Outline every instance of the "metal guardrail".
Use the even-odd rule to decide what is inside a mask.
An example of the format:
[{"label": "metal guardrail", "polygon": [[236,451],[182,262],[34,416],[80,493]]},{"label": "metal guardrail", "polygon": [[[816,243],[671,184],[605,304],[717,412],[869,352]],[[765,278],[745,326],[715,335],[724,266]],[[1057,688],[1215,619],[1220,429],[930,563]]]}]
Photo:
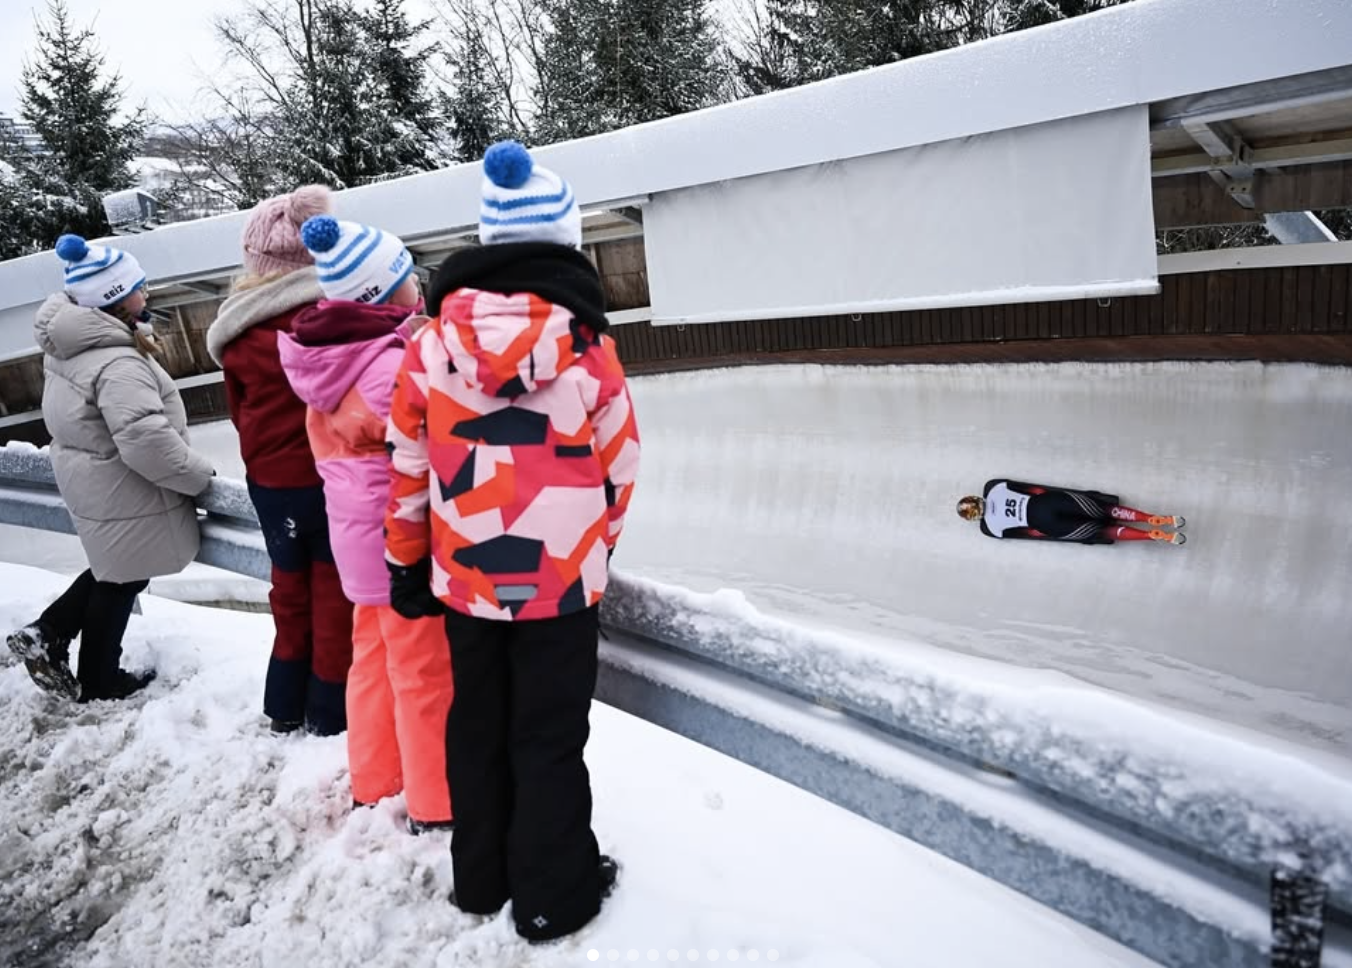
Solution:
[{"label": "metal guardrail", "polygon": [[[602,611],[611,636],[602,644],[598,699],[764,770],[944,854],[1170,966],[1317,965],[1319,961],[1284,960],[1272,947],[1274,872],[1297,876],[1328,904],[1301,924],[1330,923],[1323,964],[1352,967],[1352,805],[1348,784],[1274,752],[1248,750],[1249,781],[1229,773],[1213,759],[1246,754],[1240,741],[1200,731],[1193,745],[1184,726],[1170,751],[1132,747],[1130,722],[1116,722],[1113,734],[1069,727],[886,654],[862,652],[837,638],[750,613],[734,597],[701,595],[615,575]],[[271,569],[245,487],[237,481],[216,480],[198,502],[204,513],[201,562],[266,580]],[[22,444],[0,449],[0,523],[72,532],[45,452]],[[1116,717],[1154,714],[1107,698]],[[1270,765],[1274,774],[1254,781]]]}]

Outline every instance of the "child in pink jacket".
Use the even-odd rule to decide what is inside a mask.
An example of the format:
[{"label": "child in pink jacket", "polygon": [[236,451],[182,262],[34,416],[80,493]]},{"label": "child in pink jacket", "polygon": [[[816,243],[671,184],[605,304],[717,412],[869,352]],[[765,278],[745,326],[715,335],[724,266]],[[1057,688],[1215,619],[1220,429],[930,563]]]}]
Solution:
[{"label": "child in pink jacket", "polygon": [[443,623],[439,618],[405,619],[391,608],[382,528],[391,482],[384,435],[396,376],[413,317],[422,304],[411,256],[397,238],[374,228],[324,216],[311,217],[302,227],[301,238],[314,257],[325,299],[300,313],[279,343],[281,363],[295,392],[309,406],[306,427],[323,485],[334,555],[345,595],[355,604],[352,665],[347,684],[348,745],[353,799],[364,805],[405,790],[411,832],[451,825],[452,813],[446,770],[446,725],[452,697],[450,654]]}]

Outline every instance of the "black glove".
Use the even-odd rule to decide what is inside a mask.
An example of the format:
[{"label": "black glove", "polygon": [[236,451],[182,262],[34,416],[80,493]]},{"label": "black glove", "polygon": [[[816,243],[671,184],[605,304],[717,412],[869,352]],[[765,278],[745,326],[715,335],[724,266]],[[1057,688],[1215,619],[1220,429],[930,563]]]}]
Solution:
[{"label": "black glove", "polygon": [[386,561],[391,577],[391,606],[401,616],[409,620],[434,617],[444,614],[444,606],[433,594],[430,587],[431,575],[431,557],[422,559],[410,566],[401,566]]}]

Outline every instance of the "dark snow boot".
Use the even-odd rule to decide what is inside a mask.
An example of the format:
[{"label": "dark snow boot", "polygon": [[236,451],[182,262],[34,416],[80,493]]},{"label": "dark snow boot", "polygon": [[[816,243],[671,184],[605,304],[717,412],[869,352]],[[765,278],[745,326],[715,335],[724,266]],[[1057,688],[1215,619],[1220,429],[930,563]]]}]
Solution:
[{"label": "dark snow boot", "polygon": [[69,654],[70,640],[56,635],[41,622],[37,622],[11,633],[6,640],[7,645],[13,653],[21,659],[34,683],[42,690],[67,699],[78,700],[81,688],[69,667]]},{"label": "dark snow boot", "polygon": [[419,836],[428,832],[440,830],[453,830],[455,826],[454,820],[423,821],[409,817],[407,823],[407,828],[409,833],[414,836]]},{"label": "dark snow boot", "polygon": [[615,859],[607,855],[600,855],[598,869],[600,884],[600,896],[602,900],[608,899],[613,893],[617,885],[620,866]]},{"label": "dark snow boot", "polygon": [[119,668],[109,682],[99,684],[98,688],[87,688],[81,691],[80,702],[100,700],[118,700],[127,698],[144,689],[157,678],[157,674],[153,669],[134,673]]},{"label": "dark snow boot", "polygon": [[[620,865],[615,859],[607,855],[600,855],[598,862],[599,898],[602,903],[609,898],[617,887]],[[518,923],[516,932],[532,946],[540,946],[556,944],[583,927],[585,923],[565,932],[545,931],[535,925],[524,926]],[[454,904],[454,894],[452,900]]]},{"label": "dark snow boot", "polygon": [[270,721],[270,731],[275,734],[288,734],[297,731],[304,725],[302,721],[290,721],[273,718]]}]

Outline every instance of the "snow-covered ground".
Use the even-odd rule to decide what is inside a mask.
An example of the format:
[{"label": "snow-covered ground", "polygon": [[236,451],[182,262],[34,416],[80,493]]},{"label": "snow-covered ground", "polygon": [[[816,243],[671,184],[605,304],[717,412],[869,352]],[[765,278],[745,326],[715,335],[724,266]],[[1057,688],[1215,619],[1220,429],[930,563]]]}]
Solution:
[{"label": "snow-covered ground", "polygon": [[[356,966],[577,966],[598,962],[761,962],[828,968],[917,965],[1091,968],[1151,964],[1130,951],[960,866],[772,778],[604,706],[595,706],[589,758],[597,800],[596,825],[604,847],[624,862],[620,888],[594,924],[560,945],[532,949],[515,938],[507,913],[488,920],[462,915],[445,901],[452,886],[445,835],[406,835],[400,799],[352,813],[342,740],[270,735],[258,711],[271,631],[266,616],[218,612],[147,596],[127,635],[125,665],[158,667],[162,679],[134,701],[74,707],[40,694],[6,652],[0,654],[0,789],[0,963],[20,968],[65,964],[175,968],[305,965]],[[57,575],[5,564],[0,567],[0,629],[21,624],[65,585]]]},{"label": "snow-covered ground", "polygon": [[[736,588],[759,609],[813,627],[852,631],[903,649],[917,642],[1032,667],[1057,669],[1120,692],[1272,733],[1346,757],[1352,756],[1352,541],[1335,511],[1352,491],[1352,371],[1303,365],[1169,364],[898,367],[763,367],[646,377],[632,381],[644,444],[644,467],[616,562],[622,571],[699,591]],[[954,514],[955,501],[997,476],[1112,491],[1133,507],[1187,516],[1188,545],[1141,544],[1091,547],[990,540]]]}]

